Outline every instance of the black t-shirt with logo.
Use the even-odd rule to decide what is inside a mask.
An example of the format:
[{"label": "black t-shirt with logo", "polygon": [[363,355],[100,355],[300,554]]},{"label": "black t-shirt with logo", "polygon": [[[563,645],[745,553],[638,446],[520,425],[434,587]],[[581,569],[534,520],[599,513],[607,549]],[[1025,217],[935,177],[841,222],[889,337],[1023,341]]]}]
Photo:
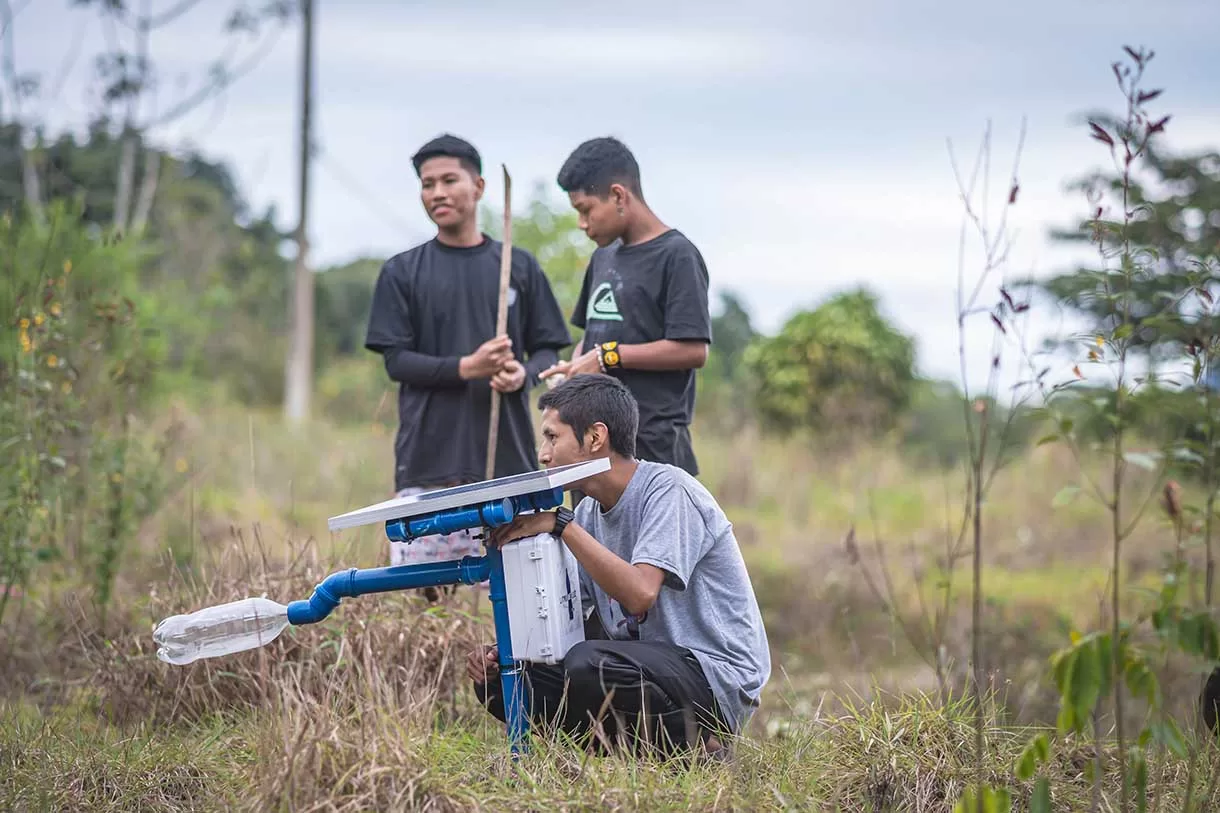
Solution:
[{"label": "black t-shirt with logo", "polygon": [[[375,289],[364,347],[382,354],[391,379],[399,381],[399,425],[395,445],[395,489],[482,481],[485,476],[491,389],[489,379],[461,380],[459,360],[495,336],[502,243],[485,235],[482,244],[468,248],[450,247],[434,239],[395,256],[383,264]],[[573,343],[551,287],[536,259],[528,252],[515,247],[512,252],[507,329],[516,359],[526,366],[526,383],[520,391],[502,395],[495,468],[496,477],[537,470],[537,451],[528,393],[538,382],[537,374],[558,360],[558,350]]]},{"label": "black t-shirt with logo", "polygon": [[[652,240],[626,247],[620,241],[596,250],[591,258],[571,322],[586,331],[582,347],[587,350],[600,343],[613,340],[625,344],[640,344],[666,339],[712,341],[708,294],[709,275],[701,254],[690,240],[673,228]],[[638,458],[676,465],[693,475],[699,474],[689,432],[695,407],[696,383],[694,370],[657,371],[620,369],[613,373],[629,387],[639,404],[640,420],[636,449]]]}]

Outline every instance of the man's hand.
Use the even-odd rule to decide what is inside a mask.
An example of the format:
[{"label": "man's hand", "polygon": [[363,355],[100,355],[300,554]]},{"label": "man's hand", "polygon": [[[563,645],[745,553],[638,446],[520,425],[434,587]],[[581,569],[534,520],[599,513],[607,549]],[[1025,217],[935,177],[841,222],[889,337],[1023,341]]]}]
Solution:
[{"label": "man's hand", "polygon": [[485,542],[489,547],[497,547],[520,539],[527,538],[550,532],[555,529],[556,513],[551,511],[520,515],[507,525],[496,528],[486,537]]},{"label": "man's hand", "polygon": [[574,358],[570,361],[560,361],[538,375],[542,380],[556,374],[560,374],[567,378],[583,373],[601,373],[601,368],[596,349],[595,349]]},{"label": "man's hand", "polygon": [[473,650],[468,654],[467,663],[467,674],[474,683],[481,685],[499,677],[498,650],[496,646],[490,646],[480,650]]},{"label": "man's hand", "polygon": [[463,380],[482,379],[490,378],[497,374],[514,357],[511,346],[511,339],[506,335],[496,337],[484,343],[472,354],[462,357],[459,364],[459,374]]},{"label": "man's hand", "polygon": [[515,359],[509,359],[504,365],[491,379],[491,387],[500,393],[511,393],[520,390],[524,385],[526,377],[525,367]]}]

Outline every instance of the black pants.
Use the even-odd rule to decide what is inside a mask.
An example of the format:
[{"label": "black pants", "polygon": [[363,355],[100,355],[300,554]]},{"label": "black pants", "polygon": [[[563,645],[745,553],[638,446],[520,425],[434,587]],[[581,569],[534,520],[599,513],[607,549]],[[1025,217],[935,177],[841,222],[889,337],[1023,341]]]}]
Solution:
[{"label": "black pants", "polygon": [[[533,727],[556,727],[579,741],[592,734],[594,746],[603,749],[612,747],[664,756],[698,746],[704,737],[721,733],[726,728],[702,668],[689,650],[666,643],[606,639],[584,641],[571,648],[561,665],[526,664],[520,679]],[[485,684],[474,683],[475,694],[494,717],[506,721],[500,680],[497,675]]]},{"label": "black pants", "polygon": [[1220,668],[1216,668],[1212,672],[1205,683],[1201,697],[1200,705],[1204,724],[1208,732],[1213,736],[1220,734],[1218,727],[1220,720]]}]

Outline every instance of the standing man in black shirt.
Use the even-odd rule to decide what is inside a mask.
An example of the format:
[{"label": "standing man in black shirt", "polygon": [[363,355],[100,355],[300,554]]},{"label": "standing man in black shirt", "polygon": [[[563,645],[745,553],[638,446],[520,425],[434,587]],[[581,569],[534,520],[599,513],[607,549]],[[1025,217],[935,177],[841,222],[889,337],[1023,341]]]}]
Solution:
[{"label": "standing man in black shirt", "polygon": [[699,472],[688,429],[693,419],[696,393],[695,370],[705,365],[712,336],[708,296],[709,274],[700,252],[685,235],[662,222],[644,201],[638,164],[629,149],[615,138],[592,138],[578,146],[560,169],[557,180],[579,216],[579,225],[597,245],[587,268],[581,293],[570,321],[586,331],[570,361],[561,362],[541,374],[544,379],[558,374],[567,377],[584,372],[605,372],[623,380],[639,403],[639,425],[636,445],[638,458],[677,466],[696,476]]},{"label": "standing man in black shirt", "polygon": [[[480,155],[470,143],[447,133],[425,144],[411,159],[421,183],[421,203],[437,229],[435,238],[386,260],[376,281],[365,347],[382,355],[388,376],[399,383],[399,426],[395,443],[395,490],[398,497],[442,487],[481,481],[485,475],[491,389],[503,394],[494,475],[500,477],[537,469],[537,451],[528,394],[542,372],[558,361],[558,351],[572,343],[571,336],[549,283],[535,257],[523,249],[513,247],[508,304],[507,336],[495,337],[502,244],[479,230],[477,209],[484,190]],[[391,543],[391,565],[443,561],[481,553],[469,531],[414,540],[411,544]]]}]

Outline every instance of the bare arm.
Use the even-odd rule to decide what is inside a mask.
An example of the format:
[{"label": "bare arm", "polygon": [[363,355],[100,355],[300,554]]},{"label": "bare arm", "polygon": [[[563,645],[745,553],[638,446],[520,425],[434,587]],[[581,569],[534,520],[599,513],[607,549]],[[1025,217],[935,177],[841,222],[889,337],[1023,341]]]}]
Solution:
[{"label": "bare arm", "polygon": [[681,370],[702,368],[707,361],[709,349],[706,342],[699,340],[663,340],[640,344],[619,346],[622,367],[626,369],[655,370]]},{"label": "bare arm", "polygon": [[[564,529],[562,541],[593,580],[611,597],[618,601],[625,611],[633,615],[643,615],[655,604],[664,579],[664,570],[647,563],[631,564],[610,551],[573,520]],[[490,540],[493,544],[498,545],[552,531],[555,524],[555,512],[540,512],[519,516],[511,523],[493,531]]]},{"label": "bare arm", "polygon": [[589,575],[609,596],[617,600],[626,611],[633,615],[642,615],[653,607],[663,582],[664,572],[655,566],[647,563],[631,564],[610,551],[573,520],[564,529],[562,540]]}]

